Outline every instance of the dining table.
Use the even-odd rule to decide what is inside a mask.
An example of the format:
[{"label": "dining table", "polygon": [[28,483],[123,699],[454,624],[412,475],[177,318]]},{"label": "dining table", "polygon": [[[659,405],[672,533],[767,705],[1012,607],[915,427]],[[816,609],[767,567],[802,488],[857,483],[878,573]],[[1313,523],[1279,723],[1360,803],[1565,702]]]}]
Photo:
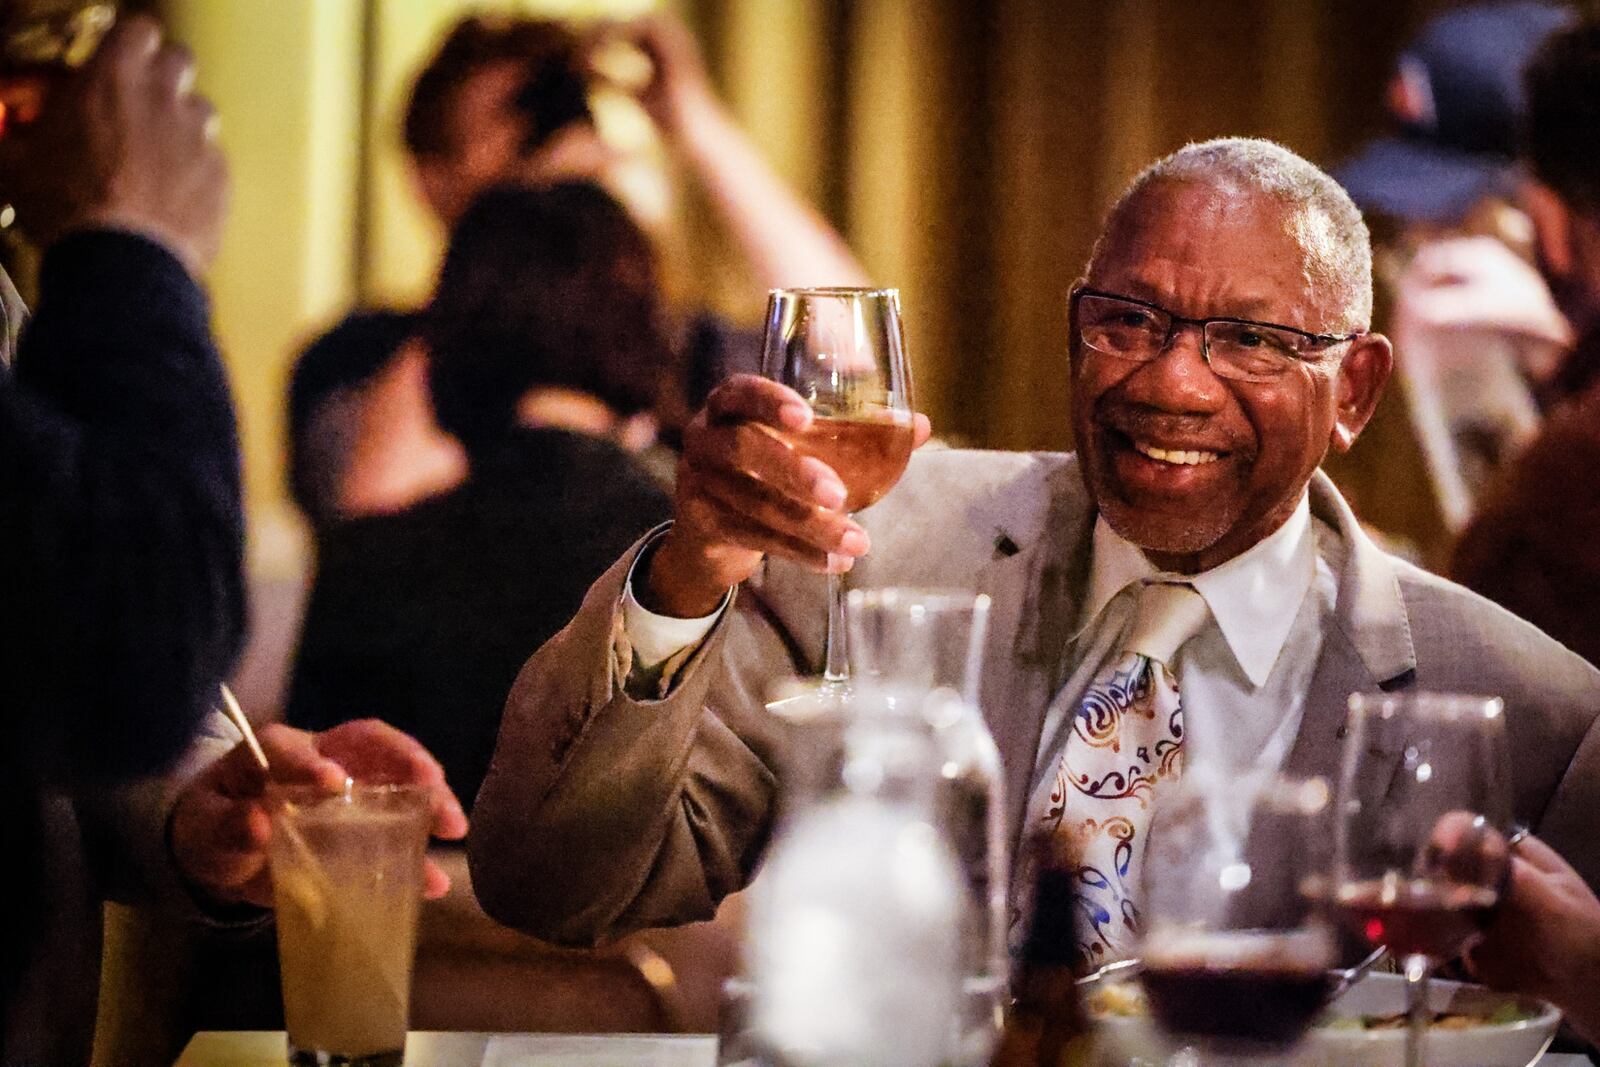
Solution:
[{"label": "dining table", "polygon": [[[406,1053],[407,1067],[596,1067],[716,1067],[717,1036],[709,1034],[550,1034],[417,1031],[408,1034]],[[286,1037],[284,1031],[202,1031],[193,1036],[174,1067],[284,1067],[287,1061]]]},{"label": "dining table", "polygon": [[[419,1031],[408,1036],[406,1063],[411,1067],[656,1067],[716,1067],[716,1035],[676,1034],[519,1034]],[[197,1033],[184,1050],[174,1067],[285,1067],[286,1041],[283,1031],[210,1031]],[[1590,1067],[1590,1060],[1581,1055],[1551,1053],[1539,1060],[1536,1067]]]}]

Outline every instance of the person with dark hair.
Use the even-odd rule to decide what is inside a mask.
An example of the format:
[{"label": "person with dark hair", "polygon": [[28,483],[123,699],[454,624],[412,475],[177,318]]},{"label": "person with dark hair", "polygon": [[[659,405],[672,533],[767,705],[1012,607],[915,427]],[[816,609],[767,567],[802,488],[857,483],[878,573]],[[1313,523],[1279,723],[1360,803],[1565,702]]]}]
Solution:
[{"label": "person with dark hair", "polygon": [[209,329],[207,301],[198,279],[219,245],[229,180],[210,104],[192,93],[193,60],[149,19],[133,16],[113,28],[83,70],[52,81],[35,120],[7,125],[0,141],[0,196],[16,207],[19,223],[43,251],[36,315],[27,323],[9,280],[0,281],[0,577],[6,624],[0,639],[0,849],[13,873],[0,942],[0,1064],[87,1063],[94,1016],[103,899],[143,899],[167,867],[160,834],[171,795],[160,787],[198,734],[243,638],[243,527],[238,446],[225,370]]},{"label": "person with dark hair", "polygon": [[1525,198],[1534,222],[1541,266],[1579,341],[1556,375],[1551,415],[1537,436],[1484,494],[1476,513],[1455,546],[1450,572],[1457,580],[1528,619],[1594,663],[1600,663],[1600,482],[1593,474],[1600,461],[1600,141],[1600,21],[1574,26],[1550,39],[1527,70],[1526,161],[1532,175]]},{"label": "person with dark hair", "polygon": [[[415,81],[402,122],[402,140],[411,160],[420,193],[435,217],[453,227],[479,192],[519,174],[536,183],[561,175],[571,145],[582,143],[589,168],[602,164],[604,151],[598,144],[589,105],[586,42],[568,25],[553,20],[472,14],[455,25]],[[585,176],[573,159],[574,177]]]},{"label": "person with dark hair", "polygon": [[457,224],[435,294],[421,327],[440,424],[461,442],[470,470],[460,486],[396,513],[352,519],[326,532],[290,689],[286,719],[294,725],[318,730],[353,717],[374,715],[413,735],[439,757],[453,791],[469,804],[487,768],[506,694],[529,647],[545,640],[575,612],[587,587],[630,542],[671,516],[671,500],[632,453],[649,441],[655,390],[671,368],[650,244],[617,203],[592,184],[565,184],[542,190],[506,186],[484,193]]},{"label": "person with dark hair", "polygon": [[1540,265],[1563,311],[1572,323],[1580,343],[1555,378],[1557,398],[1573,398],[1585,394],[1600,376],[1600,146],[1594,134],[1600,127],[1600,18],[1592,18],[1552,38],[1529,66],[1526,76],[1528,102],[1524,141],[1525,161],[1534,176],[1526,195],[1535,226]]},{"label": "person with dark hair", "polygon": [[[53,75],[35,118],[5,127],[0,143],[0,193],[17,208],[19,226],[43,249],[37,313],[29,322],[8,278],[0,271],[0,566],[7,628],[0,640],[0,850],[13,870],[0,945],[0,1065],[87,1064],[94,1033],[104,903],[109,899],[188,926],[256,927],[269,916],[267,774],[214,707],[244,637],[243,523],[238,445],[226,374],[208,323],[208,305],[199,278],[219,250],[229,182],[211,103],[194,93],[194,59],[147,16],[119,19],[81,71]],[[414,740],[370,721],[317,737],[274,725],[260,735],[272,755],[272,779],[340,786],[349,772],[431,787],[440,834],[461,837],[466,820],[444,786],[441,769]],[[428,890],[443,893],[449,879],[429,865]],[[0,59],[0,88],[11,72]]]},{"label": "person with dark hair", "polygon": [[[778,286],[865,284],[866,274],[833,229],[768,166],[716,97],[697,46],[685,26],[665,14],[584,36],[563,23],[520,17],[472,16],[455,25],[415,82],[404,118],[404,138],[418,192],[434,216],[448,229],[477,195],[498,182],[544,185],[563,180],[589,180],[620,190],[617,172],[634,162],[605,141],[589,107],[590,92],[601,82],[596,57],[611,39],[630,39],[649,61],[650,75],[634,92],[680,169],[694,180],[747,263],[759,291]],[[290,388],[290,480],[294,499],[319,531],[345,517],[393,510],[455,484],[465,471],[459,451],[431,422],[421,356],[411,345],[419,320],[412,312],[362,309],[308,347],[296,365]],[[681,355],[665,413],[686,412],[732,371],[759,371],[760,336],[701,308],[677,316],[672,345]],[[623,195],[638,222],[646,208]]]}]

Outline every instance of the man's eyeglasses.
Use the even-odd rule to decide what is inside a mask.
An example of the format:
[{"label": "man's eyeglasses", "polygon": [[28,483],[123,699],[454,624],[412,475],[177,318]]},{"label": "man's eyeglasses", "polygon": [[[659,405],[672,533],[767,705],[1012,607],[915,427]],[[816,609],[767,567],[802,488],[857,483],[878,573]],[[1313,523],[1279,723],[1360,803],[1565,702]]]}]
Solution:
[{"label": "man's eyeglasses", "polygon": [[1152,303],[1084,287],[1073,292],[1074,317],[1081,342],[1098,353],[1133,362],[1153,361],[1168,345],[1178,327],[1192,325],[1201,328],[1202,353],[1215,374],[1228,379],[1256,382],[1272,380],[1296,365],[1312,359],[1331,346],[1360,338],[1365,331],[1342,335],[1315,334],[1287,326],[1226,317],[1198,319],[1180,317]]}]

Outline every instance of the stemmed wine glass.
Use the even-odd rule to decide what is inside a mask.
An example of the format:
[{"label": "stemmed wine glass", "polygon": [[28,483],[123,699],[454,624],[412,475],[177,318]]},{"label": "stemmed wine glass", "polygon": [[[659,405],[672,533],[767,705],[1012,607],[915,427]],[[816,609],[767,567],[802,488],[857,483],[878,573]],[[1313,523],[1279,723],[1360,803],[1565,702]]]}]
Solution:
[{"label": "stemmed wine glass", "polygon": [[1302,1038],[1334,990],[1337,939],[1322,910],[1305,894],[1304,885],[1327,867],[1326,830],[1331,792],[1325,780],[1255,772],[1242,775],[1203,765],[1191,766],[1152,824],[1144,861],[1140,980],[1156,1024],[1167,1037],[1198,1053],[1203,1063],[1279,1063]]},{"label": "stemmed wine glass", "polygon": [[1332,892],[1333,910],[1350,931],[1374,946],[1383,945],[1403,963],[1407,984],[1407,1066],[1421,1067],[1422,1042],[1431,1019],[1427,983],[1431,968],[1468,948],[1488,921],[1508,875],[1511,786],[1503,704],[1499,698],[1419,692],[1352,696],[1350,700],[1340,788]]},{"label": "stemmed wine glass", "polygon": [[[828,287],[772,290],[769,298],[764,343],[764,374],[797,391],[812,406],[816,417],[804,432],[777,431],[799,452],[820,459],[836,472],[846,489],[845,511],[853,513],[876,502],[898,481],[909,461],[914,436],[910,376],[905,351],[897,289]],[[840,695],[849,689],[842,576],[828,575],[828,610],[822,687],[825,694]]]}]

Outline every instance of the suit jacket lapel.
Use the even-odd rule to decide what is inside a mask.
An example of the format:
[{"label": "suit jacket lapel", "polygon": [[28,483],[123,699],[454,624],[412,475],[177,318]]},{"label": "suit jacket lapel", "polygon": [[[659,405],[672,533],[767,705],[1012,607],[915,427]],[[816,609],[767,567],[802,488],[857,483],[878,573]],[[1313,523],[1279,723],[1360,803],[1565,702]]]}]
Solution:
[{"label": "suit jacket lapel", "polygon": [[[1416,660],[1409,619],[1400,588],[1395,561],[1365,534],[1349,507],[1326,474],[1317,470],[1310,485],[1311,513],[1336,528],[1339,544],[1329,546],[1330,554],[1339,565],[1338,591],[1333,628],[1341,630],[1373,682],[1386,691],[1406,687],[1415,677]],[[1313,686],[1313,696],[1323,692]]]},{"label": "suit jacket lapel", "polygon": [[1065,679],[1066,651],[1087,585],[1093,513],[1074,462],[1053,470],[1048,486],[1049,505],[1039,530],[1008,529],[1002,520],[995,535],[996,555],[976,575],[976,587],[993,598],[982,685],[982,706],[1001,754],[1008,791],[1006,798],[1008,836],[1013,856],[1019,844],[1046,710]]},{"label": "suit jacket lapel", "polygon": [[[1326,557],[1339,568],[1338,594],[1333,614],[1324,620],[1322,644],[1296,739],[1283,768],[1286,774],[1298,777],[1323,776],[1332,788],[1339,784],[1345,737],[1348,699],[1352,693],[1399,690],[1414,684],[1416,661],[1408,617],[1392,559],[1368,538],[1331,482],[1319,470],[1311,485],[1312,514],[1335,527],[1338,543],[1324,547]],[[1379,802],[1387,790],[1402,753],[1376,749],[1363,759],[1353,796],[1364,805]],[[1262,845],[1253,839],[1252,850]]]}]

